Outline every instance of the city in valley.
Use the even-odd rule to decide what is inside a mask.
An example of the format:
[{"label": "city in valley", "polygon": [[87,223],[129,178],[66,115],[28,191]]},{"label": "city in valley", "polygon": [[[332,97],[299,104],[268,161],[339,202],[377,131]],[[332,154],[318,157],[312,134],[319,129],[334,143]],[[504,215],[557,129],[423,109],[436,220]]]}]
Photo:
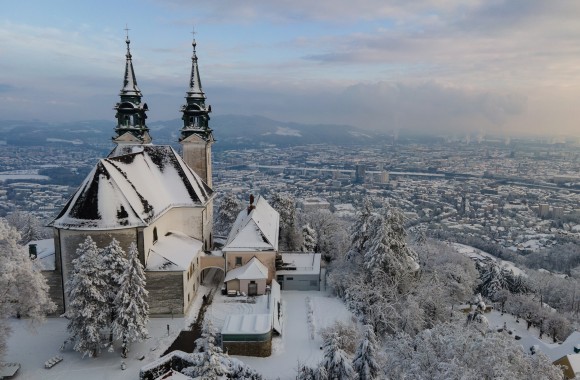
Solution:
[{"label": "city in valley", "polygon": [[[250,194],[288,193],[296,198],[298,208],[304,211],[327,210],[347,222],[354,220],[357,208],[365,196],[379,199],[403,210],[407,227],[462,239],[480,239],[495,247],[524,255],[557,248],[559,244],[576,241],[580,230],[580,154],[576,140],[553,142],[546,138],[510,139],[490,138],[470,141],[464,137],[431,137],[394,139],[385,137],[379,145],[337,145],[327,144],[280,146],[264,143],[259,147],[222,150],[216,149],[213,153],[215,176],[214,185],[218,193],[231,192],[246,202]],[[30,212],[46,224],[64,205],[97,160],[108,149],[102,144],[95,146],[79,140],[75,142],[49,141],[42,146],[2,145],[2,159],[0,166],[0,212],[3,216],[16,211]]]}]

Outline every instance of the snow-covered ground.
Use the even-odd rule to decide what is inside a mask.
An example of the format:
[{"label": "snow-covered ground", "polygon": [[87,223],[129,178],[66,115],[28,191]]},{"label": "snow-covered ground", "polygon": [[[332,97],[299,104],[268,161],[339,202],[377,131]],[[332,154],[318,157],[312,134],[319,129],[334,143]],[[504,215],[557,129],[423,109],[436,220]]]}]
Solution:
[{"label": "snow-covered ground", "polygon": [[574,332],[564,343],[553,343],[553,340],[546,334],[539,340],[539,330],[532,326],[528,331],[525,319],[520,319],[518,323],[513,315],[505,313],[503,315],[497,311],[493,311],[485,316],[489,322],[489,326],[494,329],[506,327],[507,330],[512,332],[511,336],[518,336],[522,339],[517,340],[517,343],[521,345],[526,353],[530,353],[530,347],[535,345],[538,349],[549,357],[553,362],[565,355],[574,353],[574,346],[580,344],[580,333]]},{"label": "snow-covered ground", "polygon": [[[118,350],[112,353],[105,351],[97,358],[82,357],[69,346],[63,351],[58,350],[67,336],[66,328],[67,322],[64,318],[50,318],[33,332],[27,328],[28,324],[26,320],[12,320],[10,324],[14,331],[8,340],[8,352],[4,361],[22,363],[17,378],[30,380],[43,379],[50,380],[80,378],[84,380],[106,380],[137,379],[140,368],[146,364],[159,358],[179,333],[192,322],[200,307],[202,293],[200,292],[186,318],[152,318],[148,326],[151,337],[143,342],[132,344],[129,356],[125,361],[127,369],[121,370],[122,359]],[[333,324],[335,320],[347,321],[351,320],[351,315],[341,301],[323,292],[282,291],[283,312],[284,316],[283,335],[273,339],[273,355],[267,358],[237,357],[264,375],[265,379],[294,379],[298,362],[313,365],[322,359],[320,329]],[[253,306],[260,308],[264,306],[259,303],[253,304],[228,302],[228,298],[217,294],[214,303],[207,311],[219,329],[228,313],[244,311],[251,312]],[[57,355],[62,356],[64,360],[50,369],[44,369],[44,362]],[[308,319],[307,298],[311,299],[313,323],[309,324]],[[314,326],[314,339],[310,339],[310,325]],[[171,329],[168,337],[167,324]],[[144,360],[137,359],[144,354]]]},{"label": "snow-covered ground", "polygon": [[505,261],[498,258],[490,254],[476,248],[467,245],[456,243],[452,243],[453,247],[459,252],[470,258],[475,259],[482,259],[486,258],[494,261],[502,267],[506,269],[511,271],[516,275],[521,275],[526,276],[525,272],[519,268],[513,263],[509,261]]}]

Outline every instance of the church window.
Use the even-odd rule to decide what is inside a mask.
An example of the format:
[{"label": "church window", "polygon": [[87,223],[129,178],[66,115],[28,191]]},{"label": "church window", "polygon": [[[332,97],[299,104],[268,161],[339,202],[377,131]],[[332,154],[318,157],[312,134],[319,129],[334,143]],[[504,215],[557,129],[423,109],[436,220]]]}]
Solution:
[{"label": "church window", "polygon": [[236,266],[240,265],[241,267],[242,263],[242,257],[239,257],[239,256],[235,258],[235,264]]},{"label": "church window", "polygon": [[125,116],[124,119],[125,124],[127,127],[130,123],[130,119],[129,116]]},{"label": "church window", "polygon": [[153,243],[157,242],[158,238],[157,228],[155,227],[154,226],[153,233]]}]

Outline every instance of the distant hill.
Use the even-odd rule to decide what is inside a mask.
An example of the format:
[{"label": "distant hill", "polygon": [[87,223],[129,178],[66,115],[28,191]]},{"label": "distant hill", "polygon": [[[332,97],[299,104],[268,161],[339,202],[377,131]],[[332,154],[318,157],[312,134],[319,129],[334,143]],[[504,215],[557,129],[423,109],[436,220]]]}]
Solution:
[{"label": "distant hill", "polygon": [[[377,141],[377,138],[388,138],[374,132],[370,132],[346,125],[316,124],[306,124],[278,121],[260,116],[222,115],[216,115],[211,118],[210,124],[218,143],[213,147],[218,150],[240,147],[250,147],[267,145],[286,146],[309,144],[327,143],[341,145],[349,145],[366,144]],[[109,146],[114,132],[115,120],[97,120],[66,123],[50,123],[39,121],[28,121],[0,120],[0,140],[4,140],[7,144],[25,146],[53,144],[84,144],[100,147]],[[154,142],[161,144],[175,144],[182,123],[180,119],[173,120],[148,122]]]}]

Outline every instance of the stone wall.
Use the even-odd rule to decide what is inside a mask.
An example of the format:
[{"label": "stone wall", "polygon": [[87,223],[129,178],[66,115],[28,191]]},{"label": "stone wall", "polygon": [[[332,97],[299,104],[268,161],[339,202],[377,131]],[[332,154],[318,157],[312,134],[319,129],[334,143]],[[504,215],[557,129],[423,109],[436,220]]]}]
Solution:
[{"label": "stone wall", "polygon": [[271,339],[263,342],[223,342],[223,350],[230,355],[238,355],[258,357],[269,357],[271,354]]},{"label": "stone wall", "polygon": [[52,301],[57,305],[57,309],[49,315],[58,316],[64,313],[64,300],[62,280],[61,273],[55,270],[46,270],[41,272],[46,279],[49,286],[49,295]]},{"label": "stone wall", "polygon": [[183,272],[174,272],[160,271],[158,272],[146,271],[146,288],[149,293],[148,297],[149,311],[151,315],[174,315],[179,316],[184,314]]}]

